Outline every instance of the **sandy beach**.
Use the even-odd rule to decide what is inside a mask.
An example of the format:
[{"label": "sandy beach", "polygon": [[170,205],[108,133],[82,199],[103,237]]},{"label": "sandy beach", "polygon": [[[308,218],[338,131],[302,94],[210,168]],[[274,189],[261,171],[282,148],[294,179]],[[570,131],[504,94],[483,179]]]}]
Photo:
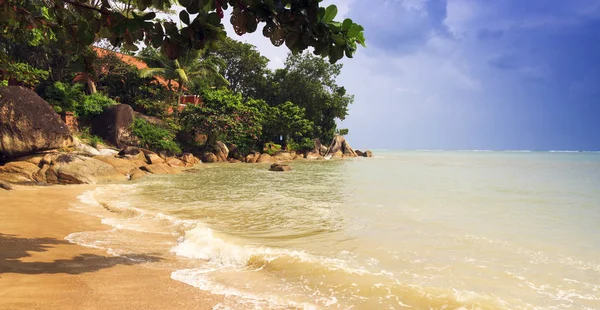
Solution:
[{"label": "sandy beach", "polygon": [[13,191],[0,191],[0,309],[210,309],[219,302],[220,298],[169,278],[172,269],[164,267],[175,259],[160,253],[139,253],[135,260],[109,255],[103,250],[85,247],[68,242],[64,238],[72,232],[109,229],[98,218],[69,210],[69,204],[79,195],[94,186],[21,187]]}]

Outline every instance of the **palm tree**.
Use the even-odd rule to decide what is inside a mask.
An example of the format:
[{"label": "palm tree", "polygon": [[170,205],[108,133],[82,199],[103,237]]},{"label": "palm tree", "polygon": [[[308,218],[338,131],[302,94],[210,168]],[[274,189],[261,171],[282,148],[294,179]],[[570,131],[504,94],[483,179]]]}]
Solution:
[{"label": "palm tree", "polygon": [[201,57],[202,53],[200,51],[190,50],[182,54],[178,59],[172,60],[158,50],[151,48],[145,48],[138,57],[145,62],[150,67],[140,70],[140,76],[145,77],[162,76],[167,82],[167,86],[172,91],[172,81],[177,81],[179,85],[176,92],[181,93],[185,86],[194,81],[202,79],[209,79],[223,85],[229,85],[229,82],[219,73],[219,67],[225,66],[222,60],[213,56]]}]

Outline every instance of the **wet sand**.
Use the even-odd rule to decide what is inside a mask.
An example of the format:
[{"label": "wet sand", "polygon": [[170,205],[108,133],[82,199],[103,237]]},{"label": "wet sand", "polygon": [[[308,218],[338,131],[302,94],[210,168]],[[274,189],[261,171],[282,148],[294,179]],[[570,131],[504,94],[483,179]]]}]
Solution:
[{"label": "wet sand", "polygon": [[168,267],[175,260],[171,256],[159,253],[136,253],[133,260],[107,254],[104,250],[84,247],[68,242],[64,238],[72,232],[110,229],[101,223],[99,218],[68,210],[70,202],[83,192],[95,187],[87,185],[79,186],[21,187],[13,191],[0,191],[0,309],[210,309],[221,300],[220,296],[215,296],[169,278],[173,269]]}]

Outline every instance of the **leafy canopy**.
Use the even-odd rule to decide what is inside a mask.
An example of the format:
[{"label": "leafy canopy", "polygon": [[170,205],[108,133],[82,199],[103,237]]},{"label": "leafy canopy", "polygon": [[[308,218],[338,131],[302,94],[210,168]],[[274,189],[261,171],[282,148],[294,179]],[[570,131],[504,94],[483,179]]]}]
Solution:
[{"label": "leafy canopy", "polygon": [[226,36],[223,25],[224,11],[232,7],[230,20],[238,36],[258,30],[259,23],[263,25],[262,32],[275,46],[285,45],[295,54],[313,46],[315,54],[328,57],[332,63],[344,57],[351,57],[357,49],[357,44],[365,45],[363,27],[348,19],[341,21],[334,21],[337,14],[337,7],[331,5],[326,8],[320,7],[321,0],[179,0],[179,4],[185,8],[178,15],[184,26],[180,29],[174,21],[160,21],[155,12],[169,10],[174,3],[170,0],[133,0],[129,1],[89,0],[0,0],[0,35],[5,36],[24,35],[28,32],[35,34],[33,40],[41,40],[52,37],[54,33],[64,31],[70,34],[72,38],[64,44],[80,50],[101,39],[107,39],[115,46],[121,46],[126,49],[138,50],[136,43],[143,42],[148,46],[161,47],[171,59],[176,59],[186,48],[200,49]]}]

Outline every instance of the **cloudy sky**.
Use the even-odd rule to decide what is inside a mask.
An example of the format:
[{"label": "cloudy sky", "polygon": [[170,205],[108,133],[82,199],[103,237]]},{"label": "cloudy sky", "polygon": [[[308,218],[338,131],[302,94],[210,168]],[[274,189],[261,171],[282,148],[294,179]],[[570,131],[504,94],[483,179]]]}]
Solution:
[{"label": "cloudy sky", "polygon": [[[587,0],[330,0],[323,3],[336,3],[340,12],[338,17],[347,17],[364,26],[368,47],[359,51],[355,58],[343,60],[344,69],[337,81],[355,95],[355,101],[350,110],[350,115],[340,126],[350,128],[349,141],[356,148],[431,149],[568,150],[600,150],[600,1]],[[275,48],[259,33],[238,37],[228,24],[228,34],[233,38],[256,45],[271,61],[270,67],[280,67],[288,52],[285,47]]]}]

